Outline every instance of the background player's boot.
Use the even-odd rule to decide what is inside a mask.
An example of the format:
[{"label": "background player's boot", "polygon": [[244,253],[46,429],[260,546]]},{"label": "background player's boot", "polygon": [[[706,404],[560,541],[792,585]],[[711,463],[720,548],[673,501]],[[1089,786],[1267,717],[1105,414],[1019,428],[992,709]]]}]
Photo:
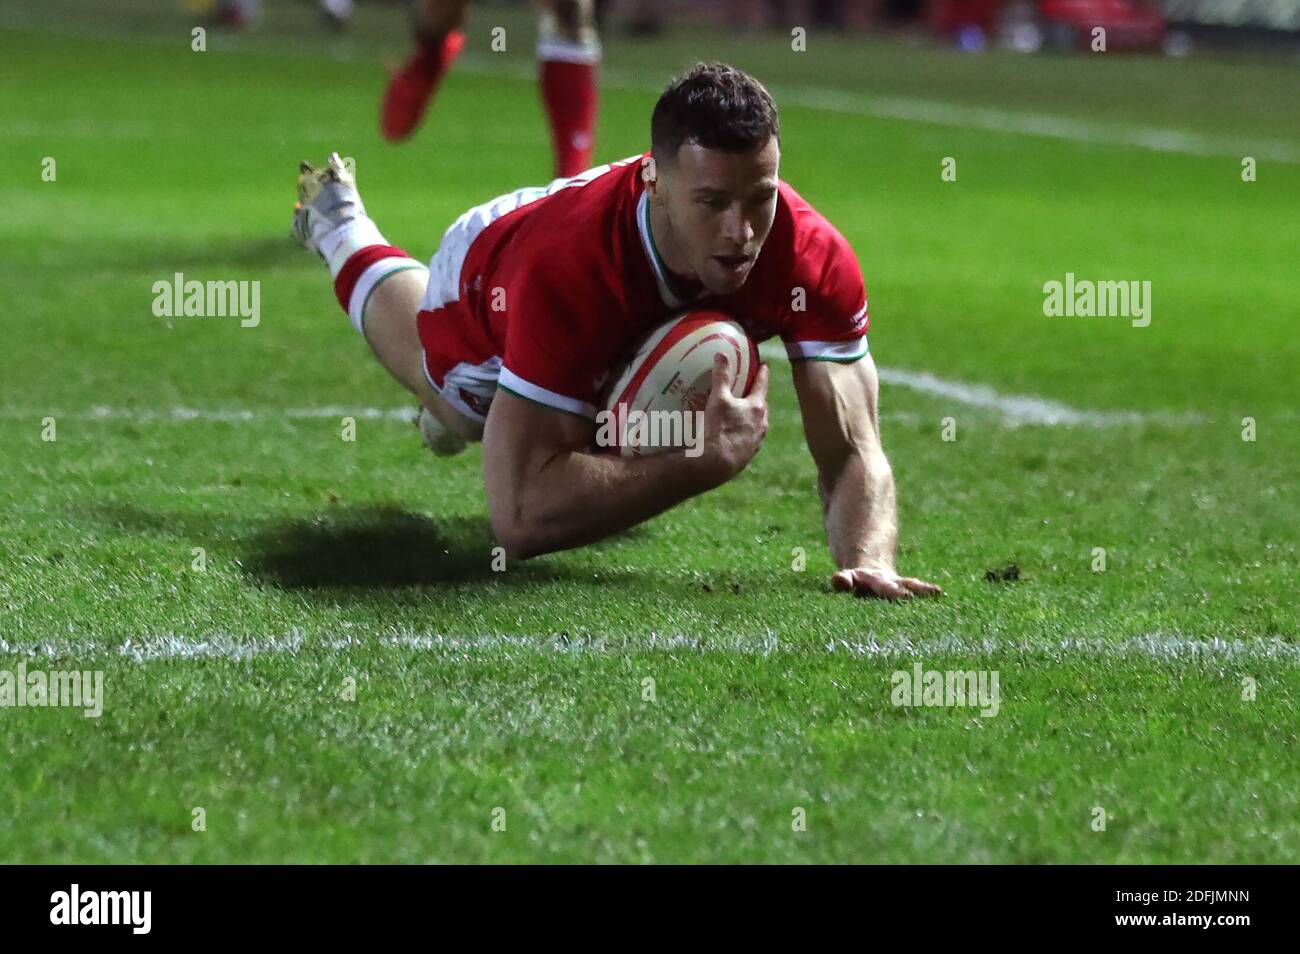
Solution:
[{"label": "background player's boot", "polygon": [[350,25],[354,10],[353,0],[319,0],[319,6],[326,21],[333,30],[340,31],[345,29]]},{"label": "background player's boot", "polygon": [[391,77],[381,105],[381,133],[389,141],[398,141],[408,137],[415,131],[424,115],[433,92],[464,46],[465,38],[461,30],[453,30],[438,38],[417,37],[417,49],[408,62]]}]

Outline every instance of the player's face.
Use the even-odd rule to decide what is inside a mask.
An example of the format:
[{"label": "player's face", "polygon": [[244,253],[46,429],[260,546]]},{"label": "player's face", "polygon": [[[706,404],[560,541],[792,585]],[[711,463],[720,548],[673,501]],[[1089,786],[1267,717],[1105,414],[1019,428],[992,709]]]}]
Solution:
[{"label": "player's face", "polygon": [[777,204],[780,149],[774,136],[764,147],[749,153],[733,153],[689,143],[682,145],[672,169],[666,171],[663,191],[678,253],[709,292],[723,296],[736,291],[745,283],[772,226]]}]

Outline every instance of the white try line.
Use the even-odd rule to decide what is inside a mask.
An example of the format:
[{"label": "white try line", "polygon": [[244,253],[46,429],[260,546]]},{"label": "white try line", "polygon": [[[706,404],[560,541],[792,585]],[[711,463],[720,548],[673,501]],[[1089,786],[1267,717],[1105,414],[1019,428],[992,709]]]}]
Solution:
[{"label": "white try line", "polygon": [[[269,407],[259,408],[225,408],[203,409],[185,406],[162,409],[123,407],[96,405],[87,410],[73,412],[0,408],[0,420],[30,421],[38,425],[47,417],[59,421],[120,422],[134,424],[239,423],[260,423],[294,421],[327,420],[338,422],[347,417],[357,420],[388,422],[415,428],[416,406],[387,408],[360,406],[330,406],[281,410]],[[933,415],[924,415],[918,412],[890,409],[882,412],[882,418],[888,421],[909,426],[933,421]]]},{"label": "white try line", "polygon": [[878,371],[881,382],[887,385],[902,387],[936,398],[947,400],[969,407],[984,409],[1000,413],[1004,424],[1013,427],[1027,424],[1057,426],[1113,427],[1140,424],[1166,418],[1171,422],[1185,423],[1190,417],[1150,415],[1134,411],[1103,411],[1083,410],[1031,395],[1001,394],[989,386],[947,381],[927,372],[883,368]]},{"label": "white try line", "polygon": [[[1289,164],[1300,164],[1300,144],[1274,140],[1223,137],[1155,126],[1109,123],[1044,113],[968,105],[903,96],[875,96],[804,84],[773,84],[777,102],[824,112],[1090,144],[1100,144],[1201,157],[1241,159],[1246,156]],[[215,38],[212,55],[239,54],[350,62],[380,61],[371,53],[333,45],[326,54],[316,47],[275,49],[241,47],[235,38]],[[140,43],[176,49],[176,39],[134,36],[128,32],[63,25],[36,29],[13,17],[0,17],[0,27],[91,40]],[[471,73],[535,82],[535,66],[467,52],[460,57],[456,68]],[[602,87],[636,92],[659,93],[664,83],[649,82],[638,73],[606,63],[601,68]],[[158,127],[146,132],[144,124],[135,124],[131,137],[154,138],[167,133]],[[12,124],[0,123],[0,128],[13,133]],[[32,134],[24,125],[23,134]]]},{"label": "white try line", "polygon": [[[1101,411],[1080,409],[1032,395],[1004,394],[986,385],[945,380],[928,372],[879,367],[879,379],[887,386],[904,388],[937,399],[998,414],[1002,425],[1009,427],[1028,425],[1107,428],[1163,422],[1174,426],[1197,422],[1201,417],[1191,413],[1146,413],[1134,411]],[[63,412],[30,409],[0,408],[0,418],[39,421],[44,418],[141,423],[236,422],[327,419],[387,420],[410,424],[415,420],[415,405],[404,408],[329,406],[284,409],[266,408],[200,408],[184,406],[152,409],[96,405],[85,411]],[[769,342],[759,345],[760,356],[769,361],[788,362],[787,353],[779,343]],[[883,414],[887,420],[920,421],[918,413],[890,411]]]},{"label": "white try line", "polygon": [[1102,658],[1138,658],[1156,661],[1275,661],[1300,666],[1300,645],[1276,639],[1244,640],[1209,639],[1162,633],[1144,634],[1113,641],[1092,637],[1046,639],[1042,641],[983,639],[953,636],[915,641],[900,637],[878,639],[874,636],[804,642],[785,640],[776,635],[707,637],[678,634],[651,634],[640,636],[583,637],[507,635],[455,635],[435,633],[400,633],[368,638],[354,635],[307,637],[298,629],[283,635],[249,638],[218,634],[195,635],[149,634],[116,643],[55,640],[11,644],[0,638],[0,656],[32,658],[87,659],[116,657],[135,662],[212,659],[241,662],[257,657],[385,648],[458,657],[468,653],[491,653],[624,655],[655,652],[736,655],[836,655],[889,660],[959,657],[963,659],[1010,657],[1036,662],[1062,663],[1073,657]]},{"label": "white try line", "polygon": [[[1105,427],[1127,426],[1161,421],[1172,424],[1189,423],[1197,419],[1195,415],[1151,414],[1134,411],[1100,411],[1080,409],[1033,395],[1003,394],[989,386],[946,380],[928,372],[878,367],[879,380],[886,385],[899,387],[968,407],[992,411],[1000,415],[1003,423],[1010,427],[1026,425]],[[767,342],[759,346],[760,356],[770,361],[789,361],[784,347],[775,342]]]}]

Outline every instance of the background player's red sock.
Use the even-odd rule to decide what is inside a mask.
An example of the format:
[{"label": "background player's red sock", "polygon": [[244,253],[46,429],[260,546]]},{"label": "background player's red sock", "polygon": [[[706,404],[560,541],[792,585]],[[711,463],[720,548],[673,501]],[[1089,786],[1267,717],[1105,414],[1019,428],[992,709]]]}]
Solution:
[{"label": "background player's red sock", "polygon": [[417,128],[426,110],[433,92],[464,46],[464,34],[458,30],[453,30],[438,38],[416,37],[417,49],[405,65],[392,75],[385,93],[381,109],[381,131],[384,137],[392,141],[406,138]]},{"label": "background player's red sock", "polygon": [[591,166],[597,110],[597,79],[601,49],[593,28],[583,27],[579,32],[581,39],[570,39],[560,35],[553,17],[545,14],[541,19],[537,52],[539,63],[539,87],[551,131],[555,155],[555,169],[557,177],[568,177],[582,172]]},{"label": "background player's red sock", "polygon": [[540,65],[540,81],[542,96],[551,130],[555,154],[556,175],[561,178],[575,175],[590,167],[593,148],[597,106],[596,80],[598,68],[596,63],[578,63],[544,59]]}]

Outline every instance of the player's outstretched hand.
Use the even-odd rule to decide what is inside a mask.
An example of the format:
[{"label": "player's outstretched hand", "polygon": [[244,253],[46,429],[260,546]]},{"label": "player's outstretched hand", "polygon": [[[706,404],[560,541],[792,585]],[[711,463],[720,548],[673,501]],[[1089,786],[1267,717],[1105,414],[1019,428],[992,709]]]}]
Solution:
[{"label": "player's outstretched hand", "polygon": [[894,600],[907,600],[917,596],[938,596],[943,593],[940,587],[916,578],[899,576],[892,568],[862,567],[841,570],[832,575],[831,581],[834,589],[841,591],[852,591],[856,596]]},{"label": "player's outstretched hand", "polygon": [[714,359],[711,390],[704,413],[704,450],[701,457],[717,484],[725,483],[741,472],[757,453],[768,430],[768,412],[766,400],[770,371],[767,364],[761,364],[749,393],[742,398],[733,393],[734,373],[725,358],[719,355]]}]

